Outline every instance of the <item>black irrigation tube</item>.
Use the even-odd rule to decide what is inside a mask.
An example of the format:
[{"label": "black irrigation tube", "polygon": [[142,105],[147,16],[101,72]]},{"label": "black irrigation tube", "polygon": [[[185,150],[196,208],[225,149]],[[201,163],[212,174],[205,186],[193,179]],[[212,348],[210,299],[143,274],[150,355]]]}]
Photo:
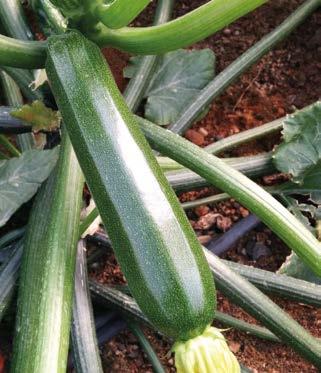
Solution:
[{"label": "black irrigation tube", "polygon": [[244,218],[235,224],[226,232],[217,238],[211,241],[206,245],[207,249],[217,255],[221,255],[228,250],[241,238],[250,231],[256,227],[260,224],[260,221],[255,215],[251,214]]},{"label": "black irrigation tube", "polygon": [[245,71],[249,68],[276,45],[287,36],[315,10],[320,6],[320,0],[307,0],[281,24],[252,47],[231,64],[225,70],[215,77],[213,81],[206,86],[186,111],[184,111],[176,122],[169,126],[169,129],[176,133],[182,134],[196,120],[200,113],[234,81]]}]

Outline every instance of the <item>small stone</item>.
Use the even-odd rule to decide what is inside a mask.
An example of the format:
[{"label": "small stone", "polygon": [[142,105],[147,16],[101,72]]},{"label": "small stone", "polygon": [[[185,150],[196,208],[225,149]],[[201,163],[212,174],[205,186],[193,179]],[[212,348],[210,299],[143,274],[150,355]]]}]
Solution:
[{"label": "small stone", "polygon": [[231,35],[231,29],[227,28],[226,27],[223,31],[223,33],[226,37],[227,36]]},{"label": "small stone", "polygon": [[201,235],[203,236],[198,236],[198,241],[199,241],[201,245],[206,245],[210,240],[211,242],[212,237],[209,235]]},{"label": "small stone", "polygon": [[195,144],[199,146],[203,145],[204,141],[204,135],[195,130],[191,129],[187,131],[185,135],[186,139],[187,139]]},{"label": "small stone", "polygon": [[235,354],[239,352],[241,345],[239,342],[231,341],[229,341],[228,344],[231,351]]}]

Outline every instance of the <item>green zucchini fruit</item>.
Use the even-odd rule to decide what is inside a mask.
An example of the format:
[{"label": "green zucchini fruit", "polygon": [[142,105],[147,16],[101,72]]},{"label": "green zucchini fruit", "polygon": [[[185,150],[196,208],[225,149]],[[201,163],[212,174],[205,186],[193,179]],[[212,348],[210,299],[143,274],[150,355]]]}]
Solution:
[{"label": "green zucchini fruit", "polygon": [[66,368],[70,335],[70,328],[73,293],[75,260],[81,204],[82,200],[83,177],[69,139],[65,132],[62,141],[59,159],[55,169],[49,178],[39,191],[32,210],[24,242],[24,246],[18,296],[18,305],[12,367],[11,372],[16,373],[26,372],[31,373],[53,372],[58,373],[66,372]]},{"label": "green zucchini fruit", "polygon": [[[206,360],[212,368],[216,358],[208,352],[208,348],[215,349],[216,329],[210,334],[209,326],[212,321],[215,307],[215,290],[212,276],[199,243],[183,211],[175,194],[171,189],[137,123],[118,90],[107,65],[98,47],[75,32],[58,37],[49,38],[46,68],[52,89],[80,164],[103,221],[111,239],[118,260],[134,297],[142,310],[157,329],[180,343],[174,347],[180,351],[176,355],[176,362],[179,367],[187,345],[187,351],[195,355],[195,368]],[[238,366],[230,372],[238,372],[239,368],[236,359],[225,346],[231,357],[231,365]]]}]

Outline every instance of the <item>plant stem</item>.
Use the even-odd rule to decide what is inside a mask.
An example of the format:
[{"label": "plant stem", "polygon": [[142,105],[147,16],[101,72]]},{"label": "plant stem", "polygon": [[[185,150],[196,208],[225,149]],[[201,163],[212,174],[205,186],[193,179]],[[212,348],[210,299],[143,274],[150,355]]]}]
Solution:
[{"label": "plant stem", "polygon": [[96,31],[87,34],[94,42],[102,46],[112,46],[136,54],[160,54],[190,45],[205,38],[223,28],[227,25],[266,2],[265,0],[233,0],[212,0],[188,14],[165,24],[157,26],[138,28],[127,27],[116,30],[112,30],[102,25],[98,25]]},{"label": "plant stem", "polygon": [[215,316],[215,320],[221,323],[225,326],[231,328],[242,331],[250,335],[256,336],[256,337],[273,342],[281,342],[280,339],[267,329],[263,327],[243,321],[224,313],[216,311]]},{"label": "plant stem", "polygon": [[30,87],[34,80],[34,77],[30,71],[26,70],[7,67],[3,66],[2,69],[14,80],[21,90],[25,98],[29,101],[39,100],[43,100],[44,96],[42,92],[38,90],[32,90]]},{"label": "plant stem", "polygon": [[20,0],[1,0],[0,5],[0,19],[3,26],[7,34],[17,39],[24,40],[29,40],[33,39],[33,36],[23,11]]},{"label": "plant stem", "polygon": [[231,198],[230,197],[228,194],[224,193],[220,193],[215,195],[199,199],[198,199],[194,201],[185,202],[181,204],[184,210],[187,210],[192,209],[199,206],[208,204],[212,203],[216,203],[225,201]]},{"label": "plant stem", "polygon": [[126,26],[132,21],[146,8],[150,1],[151,0],[134,0],[136,1],[128,0],[114,0],[113,2],[105,4],[106,3],[99,4],[95,10],[95,13],[99,20],[106,26],[112,29],[118,29],[122,27]]},{"label": "plant stem", "polygon": [[[6,102],[9,106],[17,107],[23,105],[23,99],[20,90],[17,85],[13,80],[6,72],[0,71],[0,77],[5,96]],[[35,143],[34,138],[32,133],[25,133],[17,136],[17,142],[21,150],[24,151],[29,150],[33,148]]]},{"label": "plant stem", "polygon": [[149,360],[152,366],[155,373],[165,373],[165,371],[155,352],[153,348],[145,336],[139,325],[129,320],[128,319],[127,323],[131,332],[135,335],[139,342],[142,348],[148,357]]},{"label": "plant stem", "polygon": [[211,154],[216,155],[222,152],[238,146],[245,143],[255,140],[279,131],[283,129],[283,123],[286,117],[284,117],[273,121],[251,129],[243,131],[213,143],[205,147],[204,150]]},{"label": "plant stem", "polygon": [[14,157],[19,157],[21,154],[18,150],[9,140],[5,135],[0,135],[0,145],[1,145]]},{"label": "plant stem", "polygon": [[77,373],[93,372],[98,373],[103,372],[98,346],[95,326],[92,307],[88,285],[88,279],[87,270],[85,249],[83,240],[79,240],[77,250],[74,291],[73,312],[73,316],[71,332],[71,336],[73,349],[72,350]]},{"label": "plant stem", "polygon": [[[251,178],[256,178],[273,172],[275,169],[272,162],[272,158],[270,153],[265,153],[255,156],[232,158],[227,158],[220,160],[228,166],[232,167]],[[183,169],[175,171],[167,172],[166,176],[171,185],[176,191],[189,190],[210,185],[216,185],[207,178],[202,177],[196,172],[186,169]],[[212,156],[202,151],[210,157]]]},{"label": "plant stem", "polygon": [[46,58],[46,42],[32,41],[27,41],[19,40],[4,36],[5,35],[0,35],[0,65],[12,67],[31,69],[40,68],[44,67]]},{"label": "plant stem", "polygon": [[309,282],[284,275],[278,274],[253,267],[224,260],[223,261],[232,271],[236,272],[254,285],[262,291],[274,294],[283,298],[297,302],[312,305],[316,307],[321,307],[321,286]]},{"label": "plant stem", "polygon": [[[64,17],[58,9],[52,4],[50,0],[40,0],[31,2],[34,11],[38,13],[41,18],[42,22],[48,25],[52,29],[54,33],[59,34],[66,32],[68,24],[67,20]],[[42,28],[44,32],[44,28],[42,27]]]},{"label": "plant stem", "polygon": [[243,54],[228,67],[218,75],[201,91],[199,95],[188,108],[184,111],[176,122],[169,126],[169,129],[176,133],[182,134],[187,130],[198,117],[205,107],[206,107],[228,87],[231,83],[282,40],[287,36],[314,11],[320,4],[320,0],[307,0],[279,26]]},{"label": "plant stem", "polygon": [[[123,95],[128,106],[132,112],[136,112],[139,106],[144,95],[145,91],[149,84],[158,60],[158,56],[153,55],[142,57],[136,72],[134,76],[130,80]],[[172,11],[173,5],[174,0],[159,0],[157,4],[156,14],[154,21],[154,25],[164,24],[170,17]]]},{"label": "plant stem", "polygon": [[142,130],[154,149],[172,158],[181,164],[197,173],[206,179],[216,187],[230,195],[246,207],[269,227],[314,271],[316,275],[321,276],[321,246],[319,241],[285,208],[265,190],[236,170],[228,165],[222,160],[208,153],[186,140],[143,119],[139,119]]}]

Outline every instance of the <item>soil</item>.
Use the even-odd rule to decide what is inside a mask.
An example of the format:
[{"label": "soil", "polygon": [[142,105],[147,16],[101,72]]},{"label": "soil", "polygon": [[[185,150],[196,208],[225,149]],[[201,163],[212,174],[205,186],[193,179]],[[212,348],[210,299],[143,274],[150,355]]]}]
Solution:
[{"label": "soil", "polygon": [[[225,137],[262,124],[283,116],[318,100],[321,94],[321,11],[317,11],[311,16],[289,37],[264,57],[213,103],[207,116],[191,128],[185,136],[199,145],[204,146]],[[225,68],[252,45],[283,21],[303,1],[293,0],[274,0],[204,41],[196,44],[193,48],[210,48],[215,52],[217,59],[216,69],[218,73]],[[301,358],[289,348],[280,344],[268,342],[234,330],[224,332],[229,344],[241,363],[256,372],[286,373],[317,372],[316,368]],[[243,238],[225,254],[225,258],[275,272],[289,253],[289,249],[265,226],[260,226]],[[134,336],[129,331],[124,331],[105,345],[101,350],[105,372],[152,372],[152,368]],[[232,199],[224,203],[204,206],[189,212],[188,216],[200,239],[205,240],[220,234],[249,213],[246,209]],[[273,298],[275,302],[315,336],[321,337],[321,310],[313,307]],[[124,278],[112,253],[108,253],[91,272],[91,276],[103,283],[115,284],[124,283]],[[260,141],[255,141],[228,152],[225,156],[238,156],[255,154],[273,149],[280,139],[280,135],[272,135]],[[173,357],[168,355],[170,348],[168,342],[146,327],[144,331],[168,372],[174,372]],[[129,59],[129,55],[112,49],[105,49],[104,53],[111,67],[121,91],[126,87],[126,81],[122,77],[122,71]],[[246,321],[257,323],[254,319],[230,302],[222,295],[218,293],[218,309]],[[175,18],[207,2],[203,0],[177,0],[174,11]],[[183,202],[217,193],[213,188],[206,188],[199,191],[184,193],[179,196]],[[213,212],[221,214],[224,223],[216,223],[204,227],[199,223],[208,214]],[[150,24],[155,6],[155,0],[136,22],[136,26]],[[266,248],[265,255],[254,261],[249,254],[254,244],[261,244]],[[258,181],[267,185],[278,181],[281,176],[273,175]],[[0,352],[0,373],[4,362]]]}]

